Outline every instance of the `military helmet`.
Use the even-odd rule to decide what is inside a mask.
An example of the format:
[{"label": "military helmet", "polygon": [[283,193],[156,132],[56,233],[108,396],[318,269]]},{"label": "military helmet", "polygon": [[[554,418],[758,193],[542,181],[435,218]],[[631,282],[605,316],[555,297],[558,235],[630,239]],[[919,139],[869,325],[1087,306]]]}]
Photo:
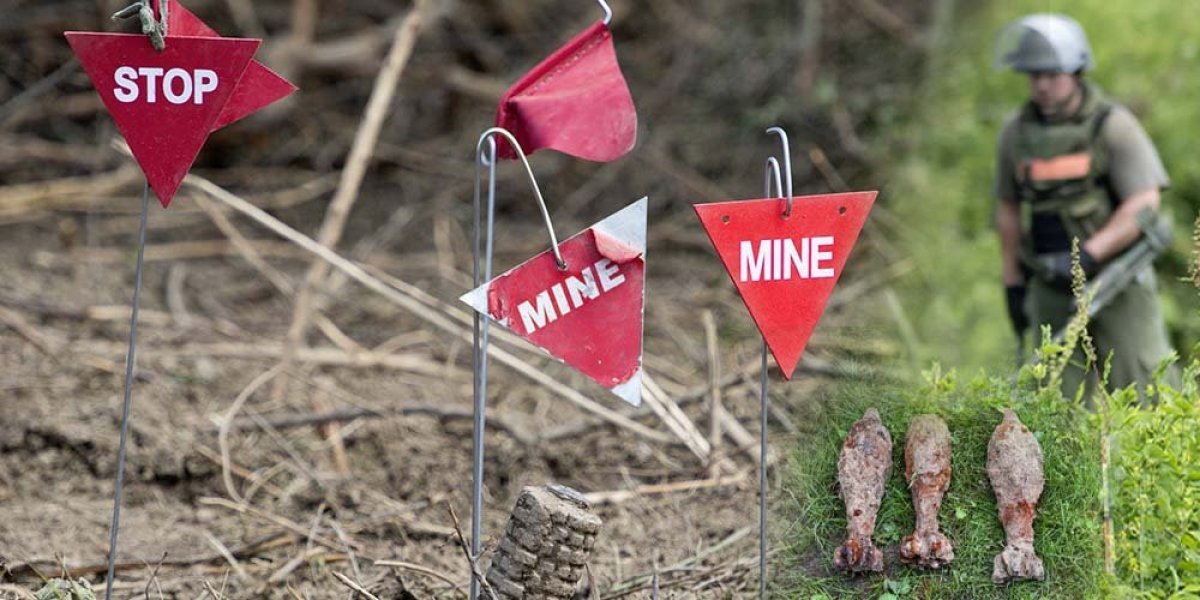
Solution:
[{"label": "military helmet", "polygon": [[1007,67],[1022,73],[1040,72],[1074,73],[1091,69],[1094,65],[1092,52],[1084,31],[1078,22],[1066,15],[1042,13],[1026,16],[1007,25],[998,36],[995,55],[997,68]]}]

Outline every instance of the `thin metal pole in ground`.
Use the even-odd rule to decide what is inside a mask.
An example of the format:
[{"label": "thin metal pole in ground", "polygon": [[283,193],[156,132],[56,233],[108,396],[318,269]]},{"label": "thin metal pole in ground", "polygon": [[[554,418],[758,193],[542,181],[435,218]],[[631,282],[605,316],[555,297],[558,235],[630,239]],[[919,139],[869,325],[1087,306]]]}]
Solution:
[{"label": "thin metal pole in ground", "polygon": [[760,555],[759,559],[760,577],[759,595],[760,599],[766,598],[767,564],[767,458],[768,448],[767,427],[768,403],[768,348],[764,338],[762,349],[760,381],[760,425],[761,429],[760,440],[759,504],[760,518]]},{"label": "thin metal pole in ground", "polygon": [[[489,319],[477,311],[474,316],[474,420],[473,443],[472,532],[471,549],[474,561],[478,559],[482,552],[483,479],[485,419],[486,406],[489,333]],[[492,279],[492,269],[497,148],[495,139],[488,134],[482,142],[487,141],[486,159],[481,146],[477,147],[474,207],[474,238],[473,283],[475,288]],[[486,217],[486,244],[481,253],[480,243],[481,231],[485,218],[481,213],[481,185],[480,168],[486,165],[488,170]],[[474,574],[476,570],[472,568],[472,579],[470,589],[470,600],[477,600],[480,592],[480,582]],[[480,266],[481,254],[484,262],[482,272]]]},{"label": "thin metal pole in ground", "polygon": [[149,208],[150,188],[147,180],[144,187],[138,238],[138,247],[135,271],[135,282],[132,305],[123,395],[123,403],[120,436],[116,472],[113,513],[111,522],[105,594],[105,600],[111,600],[120,525],[120,511],[122,500],[127,442],[131,409],[132,385],[134,379],[138,317],[143,274],[145,242]]},{"label": "thin metal pole in ground", "polygon": [[[474,210],[473,282],[476,290],[485,282],[491,282],[493,268],[496,178],[498,156],[495,136],[503,136],[521,161],[539,205],[550,239],[552,252],[560,269],[566,269],[546,204],[526,155],[514,135],[503,128],[491,127],[482,134],[476,147]],[[482,552],[483,473],[486,402],[488,372],[489,318],[476,311],[474,318],[474,429],[473,436],[472,561],[477,561]],[[485,165],[488,169],[486,224],[486,241],[481,253],[481,193],[481,169]],[[481,583],[473,574],[480,570],[472,568],[471,600],[478,600]],[[484,265],[481,273],[480,266],[481,254]]]},{"label": "thin metal pole in ground", "polygon": [[[760,434],[759,487],[760,547],[759,564],[759,599],[766,599],[768,528],[767,502],[768,452],[768,414],[769,406],[768,383],[768,344],[763,337],[760,377]],[[780,139],[783,150],[784,164],[781,174],[780,162],[773,155],[767,159],[764,180],[764,198],[778,197],[786,203],[780,217],[786,219],[791,216],[793,202],[790,145],[787,134],[782,128],[772,127],[767,130],[768,134],[776,134]]]}]

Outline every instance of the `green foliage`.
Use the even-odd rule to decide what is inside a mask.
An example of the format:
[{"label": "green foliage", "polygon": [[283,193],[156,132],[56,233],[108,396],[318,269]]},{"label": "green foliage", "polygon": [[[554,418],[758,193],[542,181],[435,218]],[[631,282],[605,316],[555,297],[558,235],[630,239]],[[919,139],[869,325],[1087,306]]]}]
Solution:
[{"label": "green foliage", "polygon": [[1027,85],[1021,75],[994,70],[991,44],[1003,24],[1026,13],[1052,10],[1068,13],[1084,24],[1096,53],[1097,69],[1089,76],[1138,115],[1160,152],[1174,183],[1163,202],[1175,214],[1178,229],[1174,251],[1161,261],[1164,312],[1175,347],[1188,349],[1200,340],[1200,319],[1193,318],[1194,290],[1178,279],[1187,274],[1188,240],[1186,229],[1200,205],[1200,162],[1194,161],[1194,124],[1200,121],[1200,78],[1192,76],[1200,51],[1200,5],[1169,0],[1075,0],[1047,6],[1043,0],[1008,0],[975,7],[957,21],[955,32],[935,54],[929,78],[908,118],[875,134],[879,164],[889,165],[884,177],[885,203],[907,227],[903,248],[918,266],[901,288],[901,300],[918,340],[916,349],[918,365],[935,361],[971,370],[1012,364],[1015,339],[1004,316],[998,243],[992,225],[995,141],[1003,121],[1027,96]]},{"label": "green foliage", "polygon": [[35,596],[37,600],[96,600],[95,594],[87,580],[81,578],[76,581],[65,579],[54,578],[46,581],[43,587],[37,591]]},{"label": "green foliage", "polygon": [[[1012,381],[980,376],[961,381],[955,370],[944,373],[937,366],[925,373],[924,384],[908,389],[862,381],[829,389],[813,422],[824,425],[801,436],[784,475],[782,515],[785,522],[786,564],[780,570],[778,588],[786,597],[889,598],[959,599],[1020,598],[1095,598],[1103,594],[1103,569],[1099,492],[1100,487],[1099,438],[1088,431],[1086,416],[1049,384],[1052,374],[1049,369],[1027,369],[1015,385]],[[992,562],[1005,540],[986,470],[986,446],[1005,406],[1012,406],[1041,442],[1045,456],[1046,485],[1035,526],[1037,551],[1046,563],[1047,581],[998,586],[991,582]],[[884,548],[887,571],[883,576],[848,578],[831,571],[833,550],[844,540],[846,523],[843,506],[837,495],[836,463],[845,434],[868,407],[877,407],[893,438],[893,470],[877,522],[875,541]],[[911,498],[902,476],[904,436],[913,416],[934,412],[946,421],[952,436],[952,481],[939,515],[942,529],[955,545],[956,559],[948,569],[930,572],[911,569],[898,562],[897,543],[913,530],[914,520]]]},{"label": "green foliage", "polygon": [[909,596],[913,589],[913,585],[910,579],[905,578],[899,580],[885,579],[884,584],[885,592],[879,596],[879,600],[897,600],[900,598]]},{"label": "green foliage", "polygon": [[1141,408],[1136,390],[1128,389],[1115,393],[1110,401],[1109,421],[1112,425],[1112,444],[1114,460],[1112,475],[1117,575],[1129,588],[1145,598],[1200,598],[1200,426],[1200,393],[1197,389],[1197,379],[1200,375],[1200,362],[1194,362],[1184,373],[1184,384],[1179,391],[1164,385],[1153,387],[1159,401],[1154,407]]},{"label": "green foliage", "polygon": [[1192,261],[1189,270],[1189,276],[1194,286],[1200,290],[1200,215],[1198,215],[1193,229],[1192,238]]},{"label": "green foliage", "polygon": [[[796,598],[842,596],[895,600],[910,596],[925,598],[1091,598],[1200,599],[1200,401],[1200,351],[1184,371],[1180,388],[1171,387],[1167,374],[1173,358],[1163,362],[1143,389],[1133,385],[1113,393],[1104,392],[1108,366],[1100,364],[1086,327],[1088,315],[1081,311],[1070,321],[1063,342],[1055,342],[1045,330],[1035,363],[1023,366],[1011,381],[981,376],[961,385],[954,370],[944,375],[938,364],[924,374],[924,384],[911,392],[869,383],[837,386],[816,421],[836,424],[802,436],[785,477],[785,514],[792,519],[788,559],[794,563],[782,587]],[[836,492],[836,463],[842,440],[859,414],[872,406],[878,408],[894,438],[894,465],[903,465],[903,429],[917,413],[932,412],[947,421],[952,433],[953,480],[939,517],[942,528],[956,546],[956,561],[947,572],[924,573],[896,565],[896,545],[914,521],[903,480],[889,480],[874,536],[892,562],[885,576],[851,580],[830,572],[828,557],[842,536],[845,520]],[[1044,448],[1046,483],[1035,524],[1036,546],[1046,565],[1048,581],[1001,588],[987,581],[988,553],[998,549],[993,540],[1002,534],[996,519],[986,514],[995,509],[986,478],[986,446],[999,409],[1011,405]],[[1065,399],[1060,390],[1062,372],[1078,344],[1101,382],[1096,413],[1080,411],[1082,394]],[[1077,247],[1074,252],[1074,289],[1079,305],[1087,305]],[[1108,577],[1100,551],[1112,549],[1115,567]]]}]

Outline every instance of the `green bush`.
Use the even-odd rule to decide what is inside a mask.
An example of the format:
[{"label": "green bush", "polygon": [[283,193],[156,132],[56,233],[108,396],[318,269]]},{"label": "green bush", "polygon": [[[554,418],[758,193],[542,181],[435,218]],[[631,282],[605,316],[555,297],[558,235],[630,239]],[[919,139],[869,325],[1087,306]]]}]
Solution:
[{"label": "green bush", "polygon": [[1113,515],[1117,574],[1129,595],[1150,598],[1200,598],[1200,426],[1200,392],[1197,388],[1197,379],[1200,375],[1200,362],[1194,362],[1185,370],[1183,386],[1179,390],[1163,385],[1154,387],[1160,401],[1153,408],[1139,408],[1137,394],[1130,388],[1113,395],[1109,417],[1112,428],[1113,465],[1112,470]]}]

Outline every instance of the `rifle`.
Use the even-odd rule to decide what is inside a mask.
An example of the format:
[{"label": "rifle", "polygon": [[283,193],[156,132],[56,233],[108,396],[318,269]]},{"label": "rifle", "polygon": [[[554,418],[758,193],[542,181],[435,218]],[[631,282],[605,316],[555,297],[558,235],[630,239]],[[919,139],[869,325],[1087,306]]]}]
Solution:
[{"label": "rifle", "polygon": [[[1173,232],[1170,220],[1148,209],[1137,214],[1137,220],[1143,235],[1131,246],[1111,261],[1090,281],[1086,282],[1081,298],[1087,300],[1086,312],[1090,320],[1106,307],[1161,255],[1169,248],[1173,238]],[[1052,342],[1059,343],[1064,341],[1067,327],[1065,326],[1053,335]]]}]

